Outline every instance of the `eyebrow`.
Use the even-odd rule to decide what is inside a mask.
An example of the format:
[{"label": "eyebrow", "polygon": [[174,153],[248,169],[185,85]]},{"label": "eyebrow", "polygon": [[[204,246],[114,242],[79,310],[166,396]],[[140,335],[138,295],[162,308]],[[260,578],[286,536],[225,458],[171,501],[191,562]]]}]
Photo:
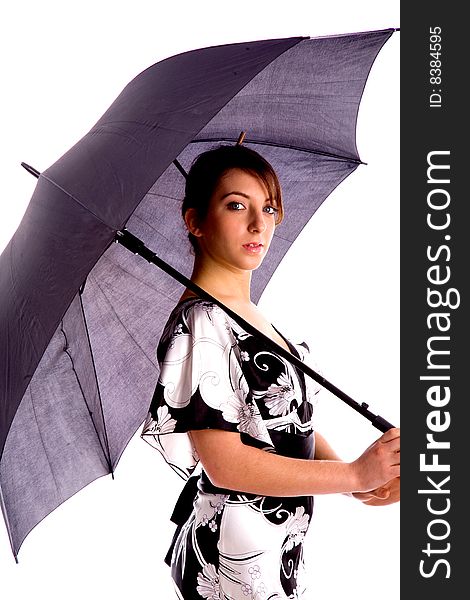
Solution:
[{"label": "eyebrow", "polygon": [[231,195],[238,195],[243,197],[249,199],[249,195],[246,194],[242,192],[236,191],[232,191],[223,195],[221,199],[223,199],[222,200]]},{"label": "eyebrow", "polygon": [[[237,191],[232,191],[225,194],[221,197],[221,201],[222,200],[231,195],[237,195],[247,199],[250,199],[250,196],[247,194],[243,192]],[[271,198],[267,198],[266,197],[265,202],[269,202],[272,201]]]}]

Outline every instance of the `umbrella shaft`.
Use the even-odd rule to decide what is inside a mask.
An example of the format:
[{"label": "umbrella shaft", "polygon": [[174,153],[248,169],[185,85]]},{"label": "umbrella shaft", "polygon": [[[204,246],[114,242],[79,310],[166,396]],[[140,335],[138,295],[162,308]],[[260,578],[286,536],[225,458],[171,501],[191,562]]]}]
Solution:
[{"label": "umbrella shaft", "polygon": [[126,229],[117,232],[115,240],[132,252],[141,256],[151,263],[156,265],[186,287],[203,299],[216,304],[249,333],[262,339],[269,348],[282,356],[301,371],[309,376],[361,414],[371,422],[374,427],[383,432],[395,427],[379,415],[375,414],[368,410],[368,404],[364,403],[360,404],[312,369],[298,358],[258,330],[236,313],[160,258],[145,246],[144,242],[132,234]]}]

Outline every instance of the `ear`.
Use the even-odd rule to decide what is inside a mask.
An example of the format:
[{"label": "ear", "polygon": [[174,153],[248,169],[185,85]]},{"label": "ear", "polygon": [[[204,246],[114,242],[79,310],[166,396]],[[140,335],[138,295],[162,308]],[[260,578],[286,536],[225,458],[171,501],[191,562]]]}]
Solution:
[{"label": "ear", "polygon": [[203,234],[199,227],[199,221],[197,216],[196,209],[192,208],[188,208],[185,213],[184,218],[185,223],[187,228],[190,233],[196,237],[201,237]]}]

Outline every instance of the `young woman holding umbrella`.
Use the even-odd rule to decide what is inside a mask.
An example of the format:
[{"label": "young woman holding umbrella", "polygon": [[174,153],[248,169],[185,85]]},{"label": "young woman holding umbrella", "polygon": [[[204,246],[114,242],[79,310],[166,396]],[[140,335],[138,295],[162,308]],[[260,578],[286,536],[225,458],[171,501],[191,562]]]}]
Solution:
[{"label": "young woman holding umbrella", "polygon": [[[141,434],[185,480],[201,461],[201,475],[192,478],[192,493],[182,495],[179,504],[186,504],[167,557],[178,598],[240,599],[245,598],[273,599],[305,597],[303,542],[312,515],[314,494],[349,493],[369,505],[385,505],[399,500],[400,436],[398,428],[388,430],[353,462],[342,462],[328,443],[313,427],[315,396],[322,388],[284,359],[264,347],[262,341],[247,333],[216,304],[204,301],[187,289],[169,318],[157,350],[161,372],[148,415]],[[274,231],[284,216],[280,185],[272,166],[256,152],[239,144],[209,150],[197,157],[188,174],[182,212],[195,253],[193,281],[291,353],[304,361],[309,351],[305,343],[296,345],[281,334],[259,311],[250,299],[251,273],[260,266],[270,246]]]}]

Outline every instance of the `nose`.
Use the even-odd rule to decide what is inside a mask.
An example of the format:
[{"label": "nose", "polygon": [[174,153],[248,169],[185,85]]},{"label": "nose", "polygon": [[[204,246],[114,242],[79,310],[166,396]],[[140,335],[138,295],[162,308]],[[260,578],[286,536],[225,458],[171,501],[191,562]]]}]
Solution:
[{"label": "nose", "polygon": [[265,231],[267,226],[265,216],[266,213],[259,209],[254,209],[250,215],[250,221],[248,226],[249,232],[257,232],[261,233]]}]

